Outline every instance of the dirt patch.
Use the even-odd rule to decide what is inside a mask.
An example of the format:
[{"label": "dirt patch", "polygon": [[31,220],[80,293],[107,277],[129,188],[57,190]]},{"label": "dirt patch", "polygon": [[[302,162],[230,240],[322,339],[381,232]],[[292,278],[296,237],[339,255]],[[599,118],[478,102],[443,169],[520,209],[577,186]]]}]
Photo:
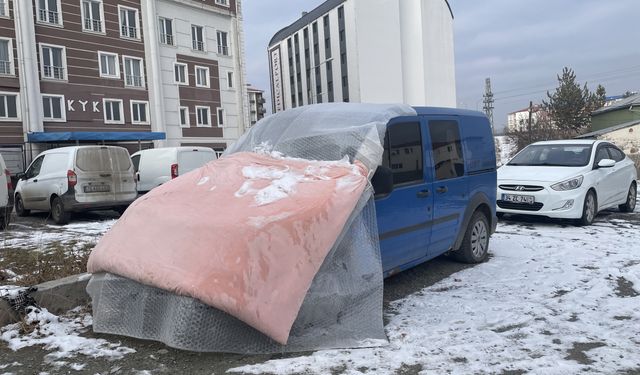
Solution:
[{"label": "dirt patch", "polygon": [[635,297],[640,296],[640,294],[633,288],[634,284],[630,281],[622,277],[617,277],[617,285],[615,290],[617,296],[622,298],[629,297]]},{"label": "dirt patch", "polygon": [[570,317],[567,321],[571,322],[575,322],[578,321],[578,314],[576,313],[572,313]]},{"label": "dirt patch", "polygon": [[630,320],[633,318],[629,316],[614,316],[613,318],[616,320],[622,321],[626,320]]},{"label": "dirt patch", "polygon": [[553,294],[553,298],[558,298],[563,296],[569,293],[570,291],[560,289],[562,290],[558,290]]},{"label": "dirt patch", "polygon": [[524,323],[520,323],[522,324],[509,325],[492,329],[492,331],[498,333],[502,333],[517,329],[525,327],[527,325]]},{"label": "dirt patch", "polygon": [[464,357],[454,357],[456,358],[452,358],[452,361],[456,363],[467,363],[468,361],[468,359]]},{"label": "dirt patch", "polygon": [[580,343],[574,342],[572,348],[568,350],[568,355],[564,358],[568,360],[573,360],[579,363],[584,365],[588,365],[594,363],[586,354],[587,351],[601,347],[606,346],[606,344],[602,342]]},{"label": "dirt patch", "polygon": [[416,375],[420,373],[423,369],[423,366],[419,364],[413,365],[409,365],[403,364],[402,367],[397,370],[396,370],[395,374],[398,375]]}]

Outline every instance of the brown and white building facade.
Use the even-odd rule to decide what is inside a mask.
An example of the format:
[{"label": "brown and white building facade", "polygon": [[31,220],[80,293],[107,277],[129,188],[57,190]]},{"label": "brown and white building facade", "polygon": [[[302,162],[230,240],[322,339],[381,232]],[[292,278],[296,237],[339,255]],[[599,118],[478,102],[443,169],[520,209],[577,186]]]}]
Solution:
[{"label": "brown and white building facade", "polygon": [[[21,152],[25,164],[42,149],[80,143],[102,143],[123,145],[132,151],[142,147],[202,145],[221,151],[243,133],[249,117],[245,80],[240,0],[0,0],[0,152],[10,160],[15,152]],[[19,166],[14,166],[12,172],[18,172]]]}]

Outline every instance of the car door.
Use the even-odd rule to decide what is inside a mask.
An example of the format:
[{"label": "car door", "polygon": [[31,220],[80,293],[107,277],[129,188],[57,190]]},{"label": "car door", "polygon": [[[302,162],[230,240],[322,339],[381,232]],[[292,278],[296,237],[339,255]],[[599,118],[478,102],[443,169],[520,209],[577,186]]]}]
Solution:
[{"label": "car door", "polygon": [[611,172],[611,177],[615,182],[615,191],[611,199],[612,203],[618,203],[626,201],[632,174],[631,170],[631,163],[627,163],[625,154],[615,146],[609,144],[607,147],[608,152],[610,156],[616,163]]},{"label": "car door", "polygon": [[596,149],[593,167],[593,172],[595,176],[596,186],[595,186],[597,195],[598,205],[598,209],[602,209],[611,203],[619,187],[616,186],[617,182],[612,177],[614,171],[613,167],[609,168],[599,168],[598,163],[604,159],[612,159],[611,155],[609,154],[607,144],[599,144]]},{"label": "car door", "polygon": [[464,156],[460,133],[459,123],[455,117],[433,117],[428,119],[428,126],[430,138],[431,159],[433,164],[429,167],[434,177],[433,183],[434,197],[433,222],[431,233],[431,239],[430,256],[436,256],[450,250],[453,245],[461,226],[464,212],[468,202],[468,182],[465,176]]},{"label": "car door", "polygon": [[423,145],[428,143],[428,135],[425,128],[425,124],[416,117],[394,119],[389,125],[385,138],[385,149],[383,159],[383,166],[391,169],[394,182],[394,189],[392,193],[381,197],[376,197],[376,205],[383,269],[387,273],[409,263],[425,257],[430,239],[430,228],[433,210],[433,198],[431,176],[428,171],[424,168],[426,156],[423,151]]},{"label": "car door", "polygon": [[20,193],[23,203],[25,209],[36,209],[43,204],[41,202],[47,199],[42,195],[38,185],[38,178],[45,155],[42,155],[34,160],[25,173],[24,179],[20,182]]}]

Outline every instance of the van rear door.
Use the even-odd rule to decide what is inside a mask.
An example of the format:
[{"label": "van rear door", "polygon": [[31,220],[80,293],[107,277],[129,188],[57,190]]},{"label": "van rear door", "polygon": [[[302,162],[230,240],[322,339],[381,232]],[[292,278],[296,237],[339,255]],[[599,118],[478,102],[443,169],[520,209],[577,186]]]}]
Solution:
[{"label": "van rear door", "polygon": [[[81,202],[111,202],[121,200],[133,199],[128,196],[136,194],[133,178],[133,168],[126,149],[118,147],[97,146],[79,148],[76,153],[76,172],[78,180],[76,188],[76,201]],[[122,199],[123,194],[127,196],[127,199]]]},{"label": "van rear door", "polygon": [[427,126],[416,117],[396,118],[389,124],[385,138],[385,146],[383,165],[392,170],[394,181],[394,189],[391,194],[383,197],[376,197],[376,208],[383,269],[386,274],[394,273],[403,269],[411,263],[421,259],[427,255],[431,227],[433,199],[431,176],[428,169],[423,166],[431,164],[427,162],[429,155],[423,152],[423,144],[428,144],[428,135],[425,131]]}]

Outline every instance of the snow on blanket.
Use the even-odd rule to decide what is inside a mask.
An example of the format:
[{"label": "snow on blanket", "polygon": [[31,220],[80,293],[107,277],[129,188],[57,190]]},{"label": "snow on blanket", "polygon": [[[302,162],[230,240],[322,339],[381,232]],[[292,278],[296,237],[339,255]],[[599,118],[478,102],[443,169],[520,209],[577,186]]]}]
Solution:
[{"label": "snow on blanket", "polygon": [[387,347],[366,349],[321,351],[308,356],[273,361],[231,369],[230,372],[290,374],[299,373],[330,373],[331,369],[341,368],[345,374],[393,374],[405,365],[426,373],[499,373],[508,371],[553,374],[573,374],[587,371],[608,374],[640,369],[640,227],[637,213],[635,223],[614,219],[597,221],[593,226],[581,228],[537,221],[532,224],[501,222],[490,246],[492,257],[488,262],[458,273],[420,292],[393,303],[386,328],[390,343]]},{"label": "snow on blanket", "polygon": [[[6,342],[9,349],[16,351],[26,347],[35,346],[43,346],[45,350],[50,351],[46,359],[53,363],[67,363],[59,359],[71,358],[81,355],[93,358],[103,357],[109,359],[119,359],[128,354],[136,351],[102,339],[87,338],[79,335],[88,330],[92,323],[91,314],[72,311],[70,316],[57,316],[50,313],[45,309],[40,310],[33,310],[25,317],[25,323],[34,327],[33,331],[28,334],[20,334],[20,323],[5,326],[1,329],[0,339]],[[71,368],[81,366],[73,363]]]},{"label": "snow on blanket", "polygon": [[88,272],[108,272],[182,295],[190,296],[236,317],[282,344],[286,344],[290,330],[313,278],[344,227],[368,183],[366,168],[359,163],[351,164],[347,160],[328,162],[285,158],[277,154],[237,153],[220,159],[157,188],[135,202],[96,246],[88,261]]}]

